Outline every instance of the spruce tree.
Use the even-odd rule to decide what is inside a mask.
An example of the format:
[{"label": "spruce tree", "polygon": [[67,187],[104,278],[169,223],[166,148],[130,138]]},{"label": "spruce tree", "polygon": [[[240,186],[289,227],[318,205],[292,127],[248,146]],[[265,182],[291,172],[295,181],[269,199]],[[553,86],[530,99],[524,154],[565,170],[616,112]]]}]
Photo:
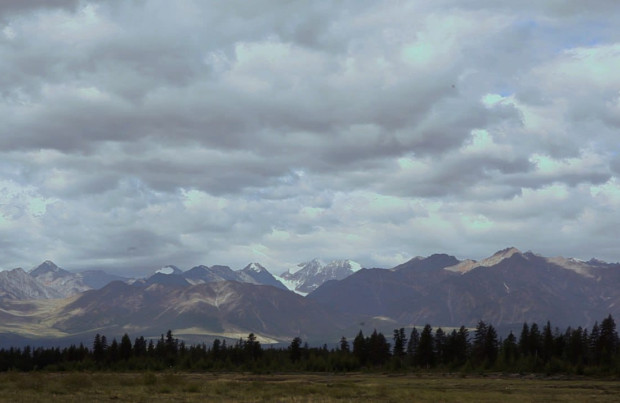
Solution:
[{"label": "spruce tree", "polygon": [[289,347],[289,356],[291,361],[294,362],[298,362],[301,358],[301,346],[302,342],[301,338],[297,337],[295,337],[292,341]]},{"label": "spruce tree", "polygon": [[517,340],[511,330],[509,334],[502,344],[502,353],[503,359],[505,364],[510,365],[515,362],[518,352]]},{"label": "spruce tree", "polygon": [[437,362],[444,363],[448,361],[448,357],[446,355],[446,336],[444,331],[439,327],[435,332],[434,345]]},{"label": "spruce tree", "polygon": [[394,345],[393,350],[393,355],[396,357],[403,357],[406,352],[406,341],[407,343],[404,327],[399,329],[394,329],[393,334]]},{"label": "spruce tree", "polygon": [[419,343],[414,356],[414,361],[417,365],[427,369],[435,365],[435,360],[434,343],[433,330],[429,323],[423,329],[420,335]]},{"label": "spruce tree", "polygon": [[97,363],[101,363],[104,360],[106,347],[104,343],[104,341],[99,333],[98,332],[95,336],[93,344],[93,357]]},{"label": "spruce tree", "polygon": [[362,366],[366,364],[368,357],[368,350],[366,340],[363,334],[361,329],[358,334],[355,338],[353,342],[353,353],[359,362]]},{"label": "spruce tree", "polygon": [[349,344],[346,338],[347,337],[342,336],[340,340],[339,346],[340,351],[344,353],[349,353],[350,351]]},{"label": "spruce tree", "polygon": [[126,332],[122,337],[119,349],[120,358],[123,360],[128,360],[132,355],[132,345],[131,340]]},{"label": "spruce tree", "polygon": [[529,327],[527,323],[524,323],[521,331],[518,343],[518,347],[519,353],[522,357],[524,357],[530,354],[529,345],[530,332]]},{"label": "spruce tree", "polygon": [[472,355],[473,361],[475,365],[481,365],[485,362],[486,356],[486,350],[485,346],[487,335],[488,326],[484,321],[480,320],[477,325],[474,335],[473,343],[472,348]]},{"label": "spruce tree", "polygon": [[418,347],[419,341],[419,333],[415,327],[414,326],[411,332],[409,340],[407,344],[407,355],[411,357],[413,357]]},{"label": "spruce tree", "polygon": [[555,340],[552,331],[550,321],[548,321],[543,329],[542,342],[542,350],[541,354],[544,362],[548,362],[554,354],[554,348]]},{"label": "spruce tree", "polygon": [[597,344],[597,348],[599,352],[600,361],[605,365],[609,366],[615,359],[618,351],[618,335],[615,322],[611,315],[610,315],[601,322],[599,340]]},{"label": "spruce tree", "polygon": [[247,355],[252,362],[258,359],[262,353],[262,349],[260,343],[257,339],[253,332],[248,335],[248,336],[246,341],[244,345],[244,349]]},{"label": "spruce tree", "polygon": [[495,364],[497,358],[498,350],[498,342],[496,330],[490,323],[487,327],[485,338],[484,347],[484,358],[490,367]]},{"label": "spruce tree", "polygon": [[455,358],[457,363],[463,364],[467,359],[469,351],[469,331],[464,325],[459,328],[455,342]]}]

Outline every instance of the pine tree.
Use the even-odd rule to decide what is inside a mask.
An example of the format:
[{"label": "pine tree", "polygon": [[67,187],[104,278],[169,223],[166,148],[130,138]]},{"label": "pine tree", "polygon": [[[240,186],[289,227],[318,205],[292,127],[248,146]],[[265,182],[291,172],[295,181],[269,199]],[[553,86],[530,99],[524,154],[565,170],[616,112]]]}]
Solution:
[{"label": "pine tree", "polygon": [[484,344],[484,357],[489,366],[492,366],[496,362],[498,351],[498,342],[496,330],[490,323],[487,327]]},{"label": "pine tree", "polygon": [[340,351],[344,353],[349,353],[350,351],[349,344],[346,338],[347,337],[342,336],[340,340],[339,347],[340,345]]},{"label": "pine tree", "polygon": [[178,351],[178,339],[174,338],[172,331],[169,329],[166,334],[165,343],[165,349],[168,356],[175,356]]},{"label": "pine tree", "polygon": [[429,368],[435,365],[435,359],[433,331],[432,327],[428,323],[423,329],[420,335],[419,343],[414,356],[414,361],[417,365],[428,369]]},{"label": "pine tree", "polygon": [[105,344],[105,336],[101,337],[102,336],[98,333],[97,333],[94,339],[93,346],[93,357],[97,363],[101,363],[104,360],[107,346]]},{"label": "pine tree", "polygon": [[590,360],[596,365],[598,365],[600,361],[600,352],[598,348],[598,345],[600,337],[600,329],[598,323],[599,322],[595,322],[590,333],[588,342],[589,356]]},{"label": "pine tree", "polygon": [[289,347],[289,356],[292,362],[298,362],[301,358],[301,346],[302,342],[301,338],[297,337],[295,337],[292,341]]},{"label": "pine tree", "polygon": [[486,351],[485,346],[488,328],[486,323],[484,321],[480,320],[477,325],[474,336],[472,347],[472,358],[475,365],[481,365],[485,362],[486,356]]},{"label": "pine tree", "polygon": [[555,342],[551,327],[550,321],[548,321],[543,329],[542,342],[542,350],[541,354],[544,362],[548,362],[554,354],[554,342]]},{"label": "pine tree", "polygon": [[437,362],[444,363],[448,361],[448,357],[446,355],[446,336],[444,331],[439,327],[435,332],[434,345]]},{"label": "pine tree", "polygon": [[221,343],[220,339],[216,338],[214,340],[212,344],[211,353],[213,357],[214,360],[220,359]]},{"label": "pine tree", "polygon": [[358,334],[355,338],[353,342],[353,353],[359,362],[362,366],[366,364],[368,359],[368,350],[366,340],[361,330],[360,330]]},{"label": "pine tree", "polygon": [[618,335],[615,322],[611,315],[610,315],[601,322],[599,339],[597,344],[597,348],[599,352],[600,361],[605,365],[609,366],[616,357],[618,350]]},{"label": "pine tree", "polygon": [[134,340],[133,352],[136,357],[141,357],[146,355],[147,351],[147,344],[145,339],[142,335]]},{"label": "pine tree", "polygon": [[394,345],[393,350],[393,355],[396,357],[403,357],[406,352],[405,348],[407,342],[404,327],[399,329],[394,329],[393,334]]},{"label": "pine tree", "polygon": [[517,340],[511,330],[509,334],[502,344],[502,354],[504,362],[509,365],[513,363],[516,360],[518,352]]},{"label": "pine tree", "polygon": [[527,323],[524,323],[521,331],[518,343],[518,347],[519,353],[522,357],[524,357],[530,354],[529,348],[529,344],[530,332],[529,327]]},{"label": "pine tree", "polygon": [[415,327],[413,327],[409,340],[407,344],[407,355],[411,357],[413,357],[418,347],[419,341],[419,333]]},{"label": "pine tree", "polygon": [[368,350],[368,358],[371,363],[376,366],[385,363],[389,359],[390,355],[390,345],[383,334],[374,330],[369,339],[366,343]]},{"label": "pine tree", "polygon": [[131,340],[126,332],[122,337],[119,349],[120,358],[123,360],[128,360],[132,355],[132,345]]},{"label": "pine tree", "polygon": [[113,363],[115,363],[119,361],[119,345],[115,337],[107,350],[107,354],[108,362]]},{"label": "pine tree", "polygon": [[457,333],[457,337],[455,341],[455,358],[457,363],[463,364],[467,359],[468,354],[469,350],[469,333],[468,329],[463,326],[462,325]]},{"label": "pine tree", "polygon": [[583,330],[580,325],[578,328],[573,330],[569,327],[566,332],[567,341],[566,350],[566,357],[572,365],[582,365],[584,362],[584,360],[587,349],[583,342]]},{"label": "pine tree", "polygon": [[262,353],[262,349],[260,343],[257,339],[254,333],[250,333],[244,345],[244,349],[247,355],[252,362],[258,359]]},{"label": "pine tree", "polygon": [[530,327],[530,332],[528,340],[529,353],[537,360],[540,359],[542,347],[542,337],[538,325],[534,322]]}]

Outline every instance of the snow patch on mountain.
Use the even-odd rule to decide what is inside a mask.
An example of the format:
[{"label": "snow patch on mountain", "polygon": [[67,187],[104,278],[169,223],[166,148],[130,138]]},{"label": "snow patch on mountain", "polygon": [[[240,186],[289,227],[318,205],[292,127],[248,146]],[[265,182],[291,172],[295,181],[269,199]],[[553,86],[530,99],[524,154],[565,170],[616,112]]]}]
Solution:
[{"label": "snow patch on mountain", "polygon": [[348,263],[349,262],[350,269],[354,272],[356,272],[362,269],[362,265],[354,261],[350,261],[349,259]]},{"label": "snow patch on mountain", "polygon": [[266,269],[258,263],[251,263],[248,267],[248,269],[258,273],[260,273]]},{"label": "snow patch on mountain", "polygon": [[290,268],[282,274],[288,273],[291,274],[295,274],[300,271],[305,269],[308,270],[314,270],[325,266],[324,262],[316,258],[310,261],[300,263],[295,266]]},{"label": "snow patch on mountain", "polygon": [[175,266],[171,265],[167,265],[155,271],[155,274],[162,274],[166,275],[177,274],[181,274],[182,272],[180,269]]},{"label": "snow patch on mountain", "polygon": [[284,285],[287,289],[296,293],[300,295],[305,296],[309,293],[303,292],[296,289],[299,285],[299,282],[294,280],[287,279],[277,275],[274,275],[274,278]]}]

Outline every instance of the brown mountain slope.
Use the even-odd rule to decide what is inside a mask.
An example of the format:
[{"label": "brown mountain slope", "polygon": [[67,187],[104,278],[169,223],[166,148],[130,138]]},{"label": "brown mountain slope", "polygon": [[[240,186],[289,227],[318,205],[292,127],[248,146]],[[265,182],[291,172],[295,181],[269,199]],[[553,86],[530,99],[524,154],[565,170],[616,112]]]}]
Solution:
[{"label": "brown mountain slope", "polygon": [[146,287],[129,285],[119,282],[112,283],[100,290],[88,291],[64,308],[53,327],[70,334],[98,331],[109,334],[121,334],[126,331],[134,334],[157,335],[170,329],[188,333],[218,335],[231,337],[252,332],[261,336],[266,340],[289,340],[298,335],[306,339],[321,338],[332,333],[337,333],[343,321],[341,314],[333,314],[318,304],[293,293],[273,287],[226,281],[184,287],[155,284]]}]

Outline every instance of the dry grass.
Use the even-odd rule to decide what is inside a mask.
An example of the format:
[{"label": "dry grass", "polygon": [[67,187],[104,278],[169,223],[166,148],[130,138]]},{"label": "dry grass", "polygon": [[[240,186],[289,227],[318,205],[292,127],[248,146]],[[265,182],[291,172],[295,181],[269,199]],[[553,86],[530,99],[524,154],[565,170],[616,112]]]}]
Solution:
[{"label": "dry grass", "polygon": [[324,374],[294,374],[272,375],[189,373],[21,373],[9,372],[0,374],[0,401],[41,402],[55,401],[72,402],[117,400],[139,402],[180,401],[184,402],[215,401],[250,402],[346,402],[369,401],[394,402],[529,402],[581,402],[586,401],[617,402],[620,395],[620,380],[584,379],[541,379],[521,377],[462,377],[454,375],[406,375],[396,376],[373,374],[328,375]]}]

